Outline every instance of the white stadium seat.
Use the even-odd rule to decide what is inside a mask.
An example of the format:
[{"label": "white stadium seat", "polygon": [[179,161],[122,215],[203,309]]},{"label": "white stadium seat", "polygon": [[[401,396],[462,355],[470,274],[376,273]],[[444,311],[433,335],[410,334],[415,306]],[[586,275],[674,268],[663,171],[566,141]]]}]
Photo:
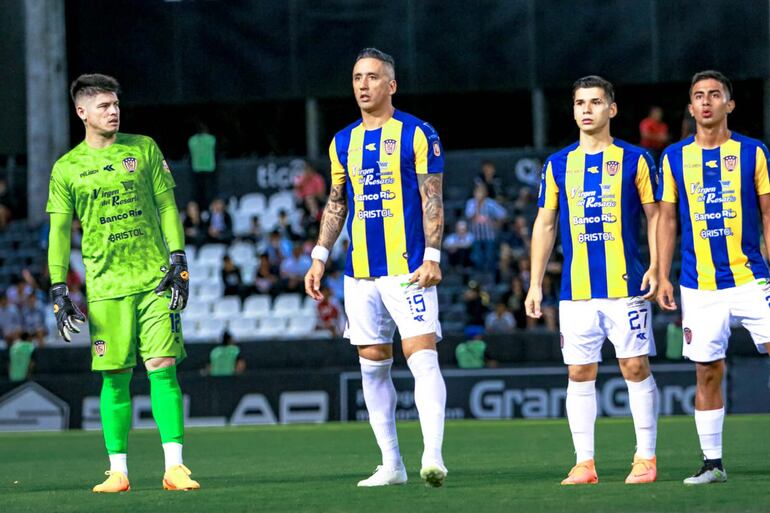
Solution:
[{"label": "white stadium seat", "polygon": [[228,254],[237,266],[241,266],[247,263],[256,262],[255,248],[253,243],[247,242],[236,242],[229,247]]},{"label": "white stadium seat", "polygon": [[206,318],[198,320],[198,328],[195,334],[194,340],[199,341],[212,342],[216,342],[220,341],[226,327],[225,321],[220,319]]},{"label": "white stadium seat", "polygon": [[264,339],[272,338],[279,339],[284,337],[286,333],[286,320],[281,318],[269,317],[260,320],[258,329],[255,338]]},{"label": "white stadium seat", "polygon": [[264,295],[253,295],[246,298],[243,305],[242,317],[246,318],[259,319],[269,316],[271,312],[271,300],[270,296]]},{"label": "white stadium seat", "polygon": [[200,249],[197,256],[196,263],[199,265],[206,265],[218,268],[221,268],[222,264],[222,260],[226,252],[227,246],[223,244],[204,244]]},{"label": "white stadium seat", "polygon": [[241,197],[237,211],[240,213],[244,213],[250,216],[256,215],[259,216],[266,210],[266,203],[265,196],[260,193],[250,193]]},{"label": "white stadium seat", "polygon": [[236,296],[225,296],[214,303],[213,308],[213,318],[217,319],[228,320],[234,319],[240,317],[241,309],[241,305],[240,298]]},{"label": "white stadium seat", "polygon": [[183,319],[187,317],[196,319],[206,317],[211,315],[211,307],[209,303],[198,301],[197,300],[187,304],[186,308],[181,313]]},{"label": "white stadium seat", "polygon": [[210,278],[197,284],[198,289],[196,295],[198,300],[205,302],[213,302],[219,299],[223,295],[224,287],[221,281],[221,277],[214,278]]},{"label": "white stadium seat", "polygon": [[286,211],[286,213],[290,215],[295,209],[296,205],[294,196],[292,191],[283,191],[272,194],[269,200],[268,210],[277,217],[281,210]]},{"label": "white stadium seat", "polygon": [[273,305],[273,309],[272,313],[274,317],[284,317],[286,318],[296,316],[299,312],[301,308],[301,295],[292,293],[290,294],[282,294],[277,297]]},{"label": "white stadium seat", "polygon": [[239,342],[244,341],[256,339],[258,328],[258,323],[257,319],[249,319],[239,318],[230,320],[228,324],[228,330],[233,337],[234,340]]}]

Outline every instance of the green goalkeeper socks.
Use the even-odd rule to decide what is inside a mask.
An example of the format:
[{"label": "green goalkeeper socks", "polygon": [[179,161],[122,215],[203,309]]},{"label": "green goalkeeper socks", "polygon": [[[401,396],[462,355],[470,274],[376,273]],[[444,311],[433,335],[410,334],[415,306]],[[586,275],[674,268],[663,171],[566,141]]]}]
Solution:
[{"label": "green goalkeeper socks", "polygon": [[184,431],[183,406],[182,394],[176,375],[176,365],[148,372],[151,388],[151,401],[153,415],[159,430],[162,443],[175,442],[183,445]]},{"label": "green goalkeeper socks", "polygon": [[103,382],[100,399],[100,408],[105,444],[108,454],[123,454],[127,453],[128,434],[130,429],[132,413],[131,409],[130,384],[132,372],[118,373],[111,373],[103,372]]}]

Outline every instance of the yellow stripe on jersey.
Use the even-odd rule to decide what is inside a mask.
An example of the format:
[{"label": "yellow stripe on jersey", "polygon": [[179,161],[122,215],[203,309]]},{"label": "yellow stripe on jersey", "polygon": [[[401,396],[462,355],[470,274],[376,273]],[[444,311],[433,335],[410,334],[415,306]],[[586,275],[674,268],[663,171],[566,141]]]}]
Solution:
[{"label": "yellow stripe on jersey", "polygon": [[639,194],[641,204],[655,203],[655,201],[650,174],[650,170],[647,161],[643,155],[640,155],[638,161],[636,179],[635,183]]},{"label": "yellow stripe on jersey", "polygon": [[427,139],[423,131],[418,127],[416,126],[413,141],[413,148],[415,156],[415,170],[417,174],[428,174],[427,164],[428,166],[428,144]]},{"label": "yellow stripe on jersey", "polygon": [[756,190],[758,195],[761,195],[770,193],[770,178],[768,175],[768,163],[764,152],[761,147],[757,147],[756,152],[755,181]]},{"label": "yellow stripe on jersey", "polygon": [[559,189],[554,177],[552,163],[549,161],[546,168],[545,177],[544,208],[555,210],[559,208]]},{"label": "yellow stripe on jersey", "polygon": [[344,168],[340,162],[338,157],[336,145],[336,140],[333,138],[329,150],[329,155],[331,163],[331,179],[333,185],[341,185],[346,183],[346,173]]},{"label": "yellow stripe on jersey", "polygon": [[[751,278],[747,281],[753,280],[753,274],[747,271],[748,256],[743,252],[742,244],[743,236],[742,228],[744,215],[740,212],[734,212],[735,207],[739,202],[723,203],[722,218],[725,228],[732,230],[732,236],[725,238],[731,271],[736,279],[736,285],[739,285],[737,277],[746,274]],[[737,160],[734,169],[728,172],[726,165],[721,165],[721,179],[723,184],[730,183],[722,189],[723,196],[734,196],[741,199],[742,186],[741,173],[742,164],[740,156],[741,144],[737,141],[730,139],[720,147],[723,162],[725,156],[735,156]],[[731,210],[732,214],[724,215]]]},{"label": "yellow stripe on jersey", "polygon": [[[591,299],[591,286],[589,273],[585,271],[589,268],[587,244],[579,242],[580,235],[585,234],[586,230],[585,224],[581,223],[576,225],[571,221],[576,218],[585,218],[585,212],[584,203],[585,197],[580,201],[570,201],[568,217],[572,226],[571,233],[573,253],[571,266],[572,300]],[[573,195],[583,194],[584,188],[584,181],[585,155],[581,150],[577,149],[568,154],[566,166],[565,185],[566,193],[569,197]]]},{"label": "yellow stripe on jersey", "polygon": [[[623,174],[624,150],[613,144],[606,148],[603,153],[603,162],[604,160],[602,179],[602,202],[615,201],[615,207],[605,206],[601,209],[603,216],[615,217],[615,222],[611,223],[607,222],[603,223],[604,231],[611,233],[614,240],[605,240],[604,248],[607,271],[607,285],[608,297],[623,297],[628,295],[628,284],[624,276],[626,276],[626,261],[622,230],[622,210]],[[611,161],[618,162],[618,169],[611,177],[606,163]],[[609,191],[603,188],[609,184]]]},{"label": "yellow stripe on jersey", "polygon": [[662,164],[662,181],[663,189],[661,201],[669,203],[677,203],[679,194],[670,164],[668,155],[665,155]]},{"label": "yellow stripe on jersey", "polygon": [[[382,176],[391,176],[396,179],[390,184],[382,184],[381,200],[384,208],[390,209],[395,215],[383,218],[383,224],[386,254],[390,257],[387,261],[388,272],[389,276],[409,274],[408,260],[400,256],[407,253],[404,209],[403,202],[401,163],[401,137],[403,122],[393,118],[382,127],[381,141],[392,140],[396,141],[395,149],[387,148],[391,151],[389,155],[384,143],[380,143],[379,164]],[[423,151],[425,173],[427,173],[427,157]],[[415,157],[419,163],[419,154],[415,151]],[[392,173],[392,175],[386,175],[382,173]],[[427,140],[424,145],[427,149]]]},{"label": "yellow stripe on jersey", "polygon": [[[354,201],[354,210],[347,215],[352,216],[351,234],[352,240],[352,263],[355,276],[369,276],[369,267],[365,221],[359,214],[364,210],[364,205],[363,201]],[[364,194],[364,184],[359,180],[361,176],[363,157],[363,147],[365,131],[362,123],[351,131],[348,152],[348,167],[351,171],[351,183],[354,197]]]},{"label": "yellow stripe on jersey", "polygon": [[[690,144],[682,148],[682,159],[684,163],[683,176],[683,184],[691,189],[685,193],[688,197],[690,221],[692,228],[692,235],[694,251],[697,256],[698,289],[716,290],[716,274],[713,262],[709,239],[700,236],[700,232],[708,228],[705,215],[706,211],[706,204],[702,201],[696,201],[697,197],[703,193],[698,193],[697,188],[703,188],[703,174],[702,149],[695,144]],[[698,221],[698,217],[703,220]]]}]

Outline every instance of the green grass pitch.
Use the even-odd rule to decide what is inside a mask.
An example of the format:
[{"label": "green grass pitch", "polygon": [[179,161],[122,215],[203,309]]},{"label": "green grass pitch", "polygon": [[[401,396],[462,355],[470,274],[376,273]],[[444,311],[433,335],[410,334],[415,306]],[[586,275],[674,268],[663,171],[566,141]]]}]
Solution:
[{"label": "green grass pitch", "polygon": [[770,416],[727,416],[725,435],[725,461],[729,483],[702,487],[683,487],[681,480],[699,468],[699,452],[693,418],[671,417],[660,420],[658,449],[659,481],[651,485],[624,485],[635,443],[631,419],[599,419],[596,431],[598,486],[562,487],[558,484],[574,462],[567,421],[458,421],[447,423],[444,454],[450,473],[443,489],[427,489],[419,480],[420,431],[418,423],[399,423],[399,434],[410,481],[406,486],[358,490],[356,482],[370,474],[380,458],[368,425],[359,423],[301,426],[275,426],[188,430],[184,458],[203,488],[196,492],[164,492],[161,488],[163,458],[156,431],[133,431],[130,440],[129,464],[132,492],[114,495],[91,494],[90,487],[101,479],[107,464],[100,432],[79,432],[0,435],[0,513],[33,512],[212,512],[281,511],[304,512],[507,512],[683,512],[770,511]]}]

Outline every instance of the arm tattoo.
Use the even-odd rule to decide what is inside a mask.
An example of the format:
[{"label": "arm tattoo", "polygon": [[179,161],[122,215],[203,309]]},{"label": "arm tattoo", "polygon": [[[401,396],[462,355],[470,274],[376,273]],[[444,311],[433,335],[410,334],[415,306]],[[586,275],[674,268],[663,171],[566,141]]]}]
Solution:
[{"label": "arm tattoo", "polygon": [[442,193],[442,174],[426,174],[417,176],[422,199],[423,221],[426,242],[426,246],[431,248],[440,249],[443,235],[444,225],[444,217]]},{"label": "arm tattoo", "polygon": [[344,226],[347,217],[348,209],[345,184],[333,184],[331,188],[329,199],[324,209],[321,220],[318,245],[331,249],[339,236]]}]

